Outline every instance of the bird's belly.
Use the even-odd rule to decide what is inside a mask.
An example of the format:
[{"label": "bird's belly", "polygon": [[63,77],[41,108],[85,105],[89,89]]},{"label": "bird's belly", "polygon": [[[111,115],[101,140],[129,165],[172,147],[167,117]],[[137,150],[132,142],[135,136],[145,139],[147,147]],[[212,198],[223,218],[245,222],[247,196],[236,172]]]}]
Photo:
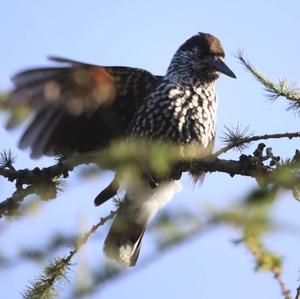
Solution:
[{"label": "bird's belly", "polygon": [[181,183],[177,180],[171,180],[169,181],[161,182],[157,188],[151,188],[147,182],[126,182],[125,185],[128,201],[128,217],[135,221],[137,223],[143,226],[147,225],[159,210],[167,204],[175,194],[181,190]]}]

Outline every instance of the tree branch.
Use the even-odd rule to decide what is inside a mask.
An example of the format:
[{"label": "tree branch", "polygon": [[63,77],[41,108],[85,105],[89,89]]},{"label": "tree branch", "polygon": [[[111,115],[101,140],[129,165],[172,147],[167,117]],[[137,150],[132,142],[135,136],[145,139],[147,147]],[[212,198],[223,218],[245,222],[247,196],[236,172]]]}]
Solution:
[{"label": "tree branch", "polygon": [[292,299],[290,294],[290,290],[288,289],[284,280],[283,279],[281,271],[274,271],[274,277],[277,282],[279,286],[281,291],[284,298],[285,299]]},{"label": "tree branch", "polygon": [[[4,167],[0,167],[0,175],[6,178],[10,181],[15,181],[19,184],[34,184],[51,180],[56,177],[63,176],[64,178],[68,177],[68,173],[73,170],[76,166],[84,164],[95,163],[106,169],[116,169],[121,161],[113,161],[105,156],[107,153],[109,157],[109,152],[100,153],[98,152],[87,152],[89,153],[77,154],[79,153],[72,154],[69,158],[62,160],[62,159],[56,164],[52,166],[43,168],[41,169],[37,167],[32,170],[25,169],[19,170],[9,169]],[[202,166],[204,171],[214,172],[213,171],[225,172],[233,175],[238,174],[248,176],[252,176],[252,173],[245,171],[238,161],[230,160],[222,160],[215,158],[235,147],[242,145],[240,144],[250,143],[255,141],[271,139],[288,138],[290,139],[300,137],[300,131],[296,132],[260,135],[243,138],[235,143],[222,148],[204,160],[199,160],[199,164]],[[136,154],[138,151],[138,147],[137,149]]]},{"label": "tree branch", "polygon": [[45,269],[44,274],[40,275],[38,279],[32,283],[24,293],[23,296],[26,299],[46,298],[50,298],[58,294],[57,293],[56,284],[61,280],[66,278],[66,273],[71,264],[71,261],[74,256],[80,249],[97,230],[101,226],[114,217],[115,213],[113,210],[108,216],[101,218],[97,224],[93,225],[91,229],[81,237],[77,241],[74,247],[65,258],[57,259],[53,262]]},{"label": "tree branch", "polygon": [[[65,159],[59,159],[58,163],[41,169],[37,167],[32,170],[25,169],[17,170],[14,167],[7,165],[0,166],[0,175],[6,178],[10,181],[15,181],[17,189],[13,196],[0,203],[0,216],[14,214],[20,202],[29,194],[37,193],[45,187],[50,185],[48,197],[53,199],[56,195],[55,184],[54,180],[62,176],[66,178],[69,174],[76,166],[84,164],[95,163],[104,169],[117,169],[121,166],[134,165],[141,170],[146,165],[145,169],[151,169],[151,163],[150,159],[153,155],[151,147],[147,148],[148,152],[143,153],[142,161],[137,153],[141,151],[138,143],[124,155],[120,157],[113,154],[115,151],[113,147],[111,151],[101,152],[91,152],[80,154],[76,153]],[[164,156],[169,169],[175,169],[179,173],[196,169],[206,172],[220,172],[229,174],[230,176],[241,175],[256,178],[264,177],[267,183],[271,183],[276,181],[274,176],[269,176],[274,172],[275,168],[264,165],[263,161],[272,157],[270,156],[262,157],[241,155],[239,160],[231,160],[219,159],[218,156],[233,148],[250,142],[269,139],[288,138],[293,138],[300,137],[300,132],[293,132],[291,133],[269,134],[246,137],[240,139],[222,148],[207,158],[193,160],[192,157],[182,162],[178,162],[179,153],[178,148],[170,147],[166,153],[173,152],[173,159],[167,160],[168,157]],[[29,186],[23,189],[24,184]]]},{"label": "tree branch", "polygon": [[233,142],[217,151],[212,155],[216,157],[217,157],[233,148],[238,147],[244,144],[250,143],[255,141],[273,139],[287,138],[290,139],[295,138],[299,138],[300,136],[300,131],[297,131],[297,132],[270,134],[259,135],[241,138],[239,141]]},{"label": "tree branch", "polygon": [[[69,171],[73,168],[75,164],[80,165],[80,162],[75,159],[71,158],[52,166],[41,169],[36,169],[32,171],[28,170],[13,170],[0,168],[0,175],[2,175],[10,180],[17,180],[18,183],[29,184],[25,189],[17,189],[11,197],[0,203],[0,217],[5,216],[11,216],[15,214],[21,201],[27,196],[31,194],[37,193],[37,185],[41,184],[41,180],[47,180],[49,183],[53,178]],[[230,176],[239,175],[252,177],[256,177],[259,175],[266,175],[272,171],[272,169],[260,164],[257,159],[252,160],[247,158],[239,160],[224,160],[216,158],[209,158],[211,159],[199,160],[195,162],[198,168],[206,172],[221,172],[229,174]],[[179,164],[178,169],[181,171],[188,171],[191,166],[190,162],[184,162]],[[92,157],[90,154],[91,161],[99,159],[99,152]]]},{"label": "tree branch", "polygon": [[297,289],[297,290],[296,294],[295,299],[300,299],[300,285]]},{"label": "tree branch", "polygon": [[17,213],[20,204],[24,199],[27,196],[36,192],[36,186],[34,185],[30,185],[23,189],[17,189],[13,194],[13,195],[0,203],[0,218],[3,216],[10,217],[14,217],[18,216],[18,211]]},{"label": "tree branch", "polygon": [[237,51],[237,57],[239,60],[246,68],[260,83],[264,85],[265,89],[269,94],[271,99],[274,100],[281,96],[285,97],[290,103],[288,110],[295,110],[299,111],[300,107],[300,94],[298,89],[295,84],[291,84],[286,80],[280,80],[277,84],[268,79],[262,74],[255,69],[244,57],[243,51]]}]

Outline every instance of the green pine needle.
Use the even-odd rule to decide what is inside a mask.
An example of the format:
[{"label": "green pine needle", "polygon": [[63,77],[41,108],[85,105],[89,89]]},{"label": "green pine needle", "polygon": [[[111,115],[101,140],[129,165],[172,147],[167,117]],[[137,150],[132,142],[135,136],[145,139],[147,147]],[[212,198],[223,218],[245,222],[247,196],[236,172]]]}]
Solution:
[{"label": "green pine needle", "polygon": [[122,204],[123,201],[124,200],[118,197],[113,197],[113,200],[112,198],[113,203],[116,208],[120,208]]},{"label": "green pine needle", "polygon": [[58,177],[57,177],[53,179],[53,183],[55,183],[56,189],[58,192],[62,192],[66,189],[67,185],[67,184],[66,180],[62,179]]},{"label": "green pine needle", "polygon": [[236,56],[239,60],[246,68],[264,87],[268,94],[267,95],[269,99],[273,101],[281,97],[285,97],[289,102],[287,110],[291,110],[300,113],[300,93],[299,89],[295,83],[288,82],[286,79],[279,80],[278,83],[274,83],[274,82],[267,78],[261,73],[254,68],[247,60],[242,50],[238,50]]},{"label": "green pine needle", "polygon": [[51,299],[58,296],[59,292],[57,286],[60,281],[64,280],[68,281],[67,274],[69,267],[69,260],[63,259],[56,259],[52,261],[45,269],[43,274],[42,274],[34,281],[31,284],[27,289],[22,295],[24,299]]},{"label": "green pine needle", "polygon": [[253,136],[253,132],[249,132],[249,128],[248,126],[244,127],[240,124],[237,124],[237,126],[225,125],[224,128],[223,134],[224,134],[221,138],[221,139],[226,146],[233,146],[240,151],[241,151],[248,147],[248,144],[244,143],[242,143],[244,140]]},{"label": "green pine needle", "polygon": [[0,154],[0,165],[3,165],[5,167],[12,166],[14,163],[16,159],[16,155],[14,155],[10,149],[6,151],[4,151],[1,153]]}]

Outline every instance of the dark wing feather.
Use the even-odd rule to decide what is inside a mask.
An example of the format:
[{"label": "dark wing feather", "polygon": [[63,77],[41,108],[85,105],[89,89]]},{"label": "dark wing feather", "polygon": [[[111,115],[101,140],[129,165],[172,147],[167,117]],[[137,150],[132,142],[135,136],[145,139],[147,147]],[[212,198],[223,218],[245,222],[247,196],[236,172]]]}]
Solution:
[{"label": "dark wing feather", "polygon": [[58,57],[49,58],[56,62],[67,64],[67,66],[30,69],[19,73],[12,78],[15,88],[11,94],[12,103],[17,106],[28,106],[33,113],[33,118],[23,135],[20,142],[22,148],[31,147],[33,157],[38,157],[45,154],[61,153],[67,151],[87,151],[101,148],[111,142],[114,138],[124,136],[128,125],[134,114],[148,93],[157,86],[161,78],[141,69],[125,67],[103,67]]}]

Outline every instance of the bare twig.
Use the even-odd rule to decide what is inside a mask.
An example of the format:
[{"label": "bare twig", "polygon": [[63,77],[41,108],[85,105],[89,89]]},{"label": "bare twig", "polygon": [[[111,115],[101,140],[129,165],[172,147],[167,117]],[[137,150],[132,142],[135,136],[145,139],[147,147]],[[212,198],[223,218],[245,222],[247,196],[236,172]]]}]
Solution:
[{"label": "bare twig", "polygon": [[290,290],[287,287],[283,279],[281,271],[274,271],[274,277],[276,281],[277,281],[281,291],[284,298],[285,299],[292,299],[290,294]]},{"label": "bare twig", "polygon": [[46,298],[53,296],[57,291],[55,287],[56,283],[65,278],[66,280],[66,272],[71,265],[71,261],[74,256],[80,249],[97,230],[101,226],[114,217],[115,213],[116,212],[112,211],[108,216],[101,218],[97,224],[93,225],[91,229],[81,237],[77,241],[74,247],[65,258],[57,259],[52,263],[45,269],[45,273],[40,276],[40,278],[33,282],[24,293],[23,296],[25,299]]},{"label": "bare twig", "polygon": [[79,154],[74,154],[68,158],[64,160],[60,160],[57,164],[47,167],[41,169],[37,167],[32,170],[26,169],[18,170],[14,170],[4,167],[0,167],[0,175],[6,178],[10,181],[16,181],[17,185],[28,184],[35,184],[43,182],[48,181],[56,177],[61,177],[59,176],[68,177],[68,172],[73,170],[75,166],[91,163],[95,161],[101,157],[100,153],[90,152],[89,153]]},{"label": "bare twig", "polygon": [[243,144],[250,143],[255,141],[271,139],[275,139],[286,138],[290,139],[295,138],[299,138],[300,136],[300,131],[296,131],[298,132],[283,133],[271,134],[258,135],[249,137],[242,138],[234,143],[232,143],[222,148],[214,153],[213,156],[217,157],[235,147],[238,147],[242,145]]},{"label": "bare twig", "polygon": [[[290,294],[290,290],[288,289],[284,280],[283,281],[281,266],[277,259],[277,257],[272,253],[264,250],[261,245],[259,239],[252,244],[251,240],[250,242],[247,242],[246,240],[245,244],[249,251],[254,257],[256,261],[257,265],[257,268],[263,267],[262,268],[266,267],[265,271],[266,270],[272,273],[273,273],[275,279],[279,286],[284,299],[292,299]],[[265,256],[268,256],[268,259],[265,258]]]},{"label": "bare twig", "polygon": [[127,268],[120,268],[109,270],[108,273],[104,272],[95,273],[95,282],[89,289],[83,290],[83,292],[74,291],[68,299],[81,298],[89,294],[93,294],[109,282],[123,278],[125,273],[127,277],[127,275],[133,274],[144,269],[151,264],[164,256],[168,252],[175,249],[183,244],[185,244],[194,240],[203,234],[212,229],[216,228],[215,223],[210,219],[206,220],[208,221],[203,222],[202,220],[190,230],[180,238],[176,238],[168,237],[171,239],[163,246],[158,247],[154,252],[148,255],[143,259],[140,262],[136,268],[131,270],[132,271],[127,271]]},{"label": "bare twig", "polygon": [[98,223],[92,226],[90,230],[77,240],[77,241],[74,248],[69,252],[68,256],[63,259],[64,263],[69,264],[71,260],[73,257],[88,240],[97,230],[100,226],[104,225],[108,220],[113,219],[116,213],[115,211],[111,211],[109,215],[105,217],[102,217]]},{"label": "bare twig", "polygon": [[300,299],[300,285],[297,289],[297,290],[296,294],[295,299]]},{"label": "bare twig", "polygon": [[27,196],[36,192],[36,188],[34,185],[30,185],[23,189],[17,189],[13,194],[13,195],[0,203],[0,219],[2,216],[13,217],[18,216],[18,211],[17,213],[20,204],[24,199]]}]

